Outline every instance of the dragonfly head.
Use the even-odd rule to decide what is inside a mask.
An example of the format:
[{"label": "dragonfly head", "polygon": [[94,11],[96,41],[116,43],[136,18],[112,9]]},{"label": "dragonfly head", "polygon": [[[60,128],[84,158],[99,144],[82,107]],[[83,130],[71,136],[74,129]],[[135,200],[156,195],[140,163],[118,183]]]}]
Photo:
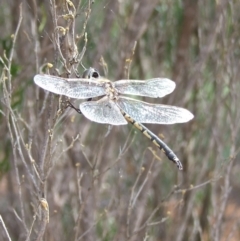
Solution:
[{"label": "dragonfly head", "polygon": [[92,78],[99,78],[100,76],[99,72],[95,69],[91,67],[88,69],[87,69],[83,72],[83,76],[81,77],[89,79]]}]

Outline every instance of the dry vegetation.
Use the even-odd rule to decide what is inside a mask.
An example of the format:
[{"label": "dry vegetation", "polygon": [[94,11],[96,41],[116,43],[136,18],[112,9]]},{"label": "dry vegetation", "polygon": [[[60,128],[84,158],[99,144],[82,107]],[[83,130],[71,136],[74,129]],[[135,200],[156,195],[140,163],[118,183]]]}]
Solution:
[{"label": "dry vegetation", "polygon": [[[0,240],[68,240],[105,241],[116,240],[213,241],[231,241],[240,240],[240,193],[239,161],[240,93],[240,0],[140,0],[128,1],[48,0],[31,0],[21,1],[9,0],[0,2],[0,208]],[[83,72],[82,64],[87,67],[95,67],[103,74],[114,80],[126,77],[133,79],[145,79],[153,77],[167,77],[176,81],[177,87],[174,93],[161,100],[144,99],[150,102],[165,103],[185,107],[195,114],[195,119],[189,123],[170,126],[147,125],[154,133],[165,136],[165,141],[177,153],[185,169],[181,172],[148,140],[130,126],[111,127],[91,122],[71,109],[63,107],[64,98],[46,92],[34,85],[33,76],[41,71],[53,74],[73,77]],[[81,101],[71,100],[77,106]]]}]

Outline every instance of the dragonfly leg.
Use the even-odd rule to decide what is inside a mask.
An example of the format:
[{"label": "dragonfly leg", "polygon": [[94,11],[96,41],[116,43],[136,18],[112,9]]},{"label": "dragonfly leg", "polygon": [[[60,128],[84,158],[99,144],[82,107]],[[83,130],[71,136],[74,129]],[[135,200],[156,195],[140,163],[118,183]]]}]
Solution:
[{"label": "dragonfly leg", "polygon": [[[67,103],[66,108],[70,107],[71,108],[73,109],[80,114],[82,114],[81,110],[80,109],[75,107],[68,99],[66,102]],[[87,98],[87,101],[91,101],[92,99],[93,98],[89,98],[88,100]]]},{"label": "dragonfly leg", "polygon": [[81,110],[80,109],[75,107],[71,102],[67,100],[66,103],[66,108],[70,107],[71,108],[73,109],[80,114],[82,114]]}]

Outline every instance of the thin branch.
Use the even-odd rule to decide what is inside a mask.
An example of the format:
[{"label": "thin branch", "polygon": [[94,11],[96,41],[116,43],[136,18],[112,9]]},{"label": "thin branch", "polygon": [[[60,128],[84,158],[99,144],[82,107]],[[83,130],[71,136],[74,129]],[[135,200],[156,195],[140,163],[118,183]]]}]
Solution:
[{"label": "thin branch", "polygon": [[12,93],[11,78],[11,69],[13,57],[15,49],[16,42],[18,35],[19,31],[22,21],[22,2],[19,6],[19,17],[18,24],[13,37],[12,47],[10,53],[10,55],[8,61],[8,80],[9,86],[8,90],[10,94]]},{"label": "thin branch", "polygon": [[0,217],[0,223],[1,223],[6,234],[9,241],[11,241],[11,238],[5,225],[4,220],[3,221],[1,214]]}]

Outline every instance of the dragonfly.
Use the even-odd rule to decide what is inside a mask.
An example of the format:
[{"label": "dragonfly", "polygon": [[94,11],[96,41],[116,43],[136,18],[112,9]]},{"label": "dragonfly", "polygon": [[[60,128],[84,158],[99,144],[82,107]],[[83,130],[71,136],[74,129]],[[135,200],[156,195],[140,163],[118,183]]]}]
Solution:
[{"label": "dragonfly", "polygon": [[133,80],[125,79],[114,81],[101,77],[97,70],[93,68],[88,68],[83,74],[82,78],[65,78],[51,75],[41,74],[34,75],[34,80],[35,84],[47,91],[72,98],[81,99],[88,99],[88,101],[84,102],[79,105],[79,109],[72,107],[91,121],[103,124],[118,125],[125,125],[129,122],[140,131],[161,150],[165,153],[169,160],[173,161],[177,166],[179,170],[183,169],[181,162],[177,156],[168,145],[141,123],[160,124],[167,124],[184,123],[190,121],[194,117],[192,113],[186,109],[179,107],[169,105],[157,104],[153,104],[132,98],[124,95],[133,95],[145,97],[160,98],[172,93],[176,86],[175,82],[167,78],[154,78],[146,80]]}]

